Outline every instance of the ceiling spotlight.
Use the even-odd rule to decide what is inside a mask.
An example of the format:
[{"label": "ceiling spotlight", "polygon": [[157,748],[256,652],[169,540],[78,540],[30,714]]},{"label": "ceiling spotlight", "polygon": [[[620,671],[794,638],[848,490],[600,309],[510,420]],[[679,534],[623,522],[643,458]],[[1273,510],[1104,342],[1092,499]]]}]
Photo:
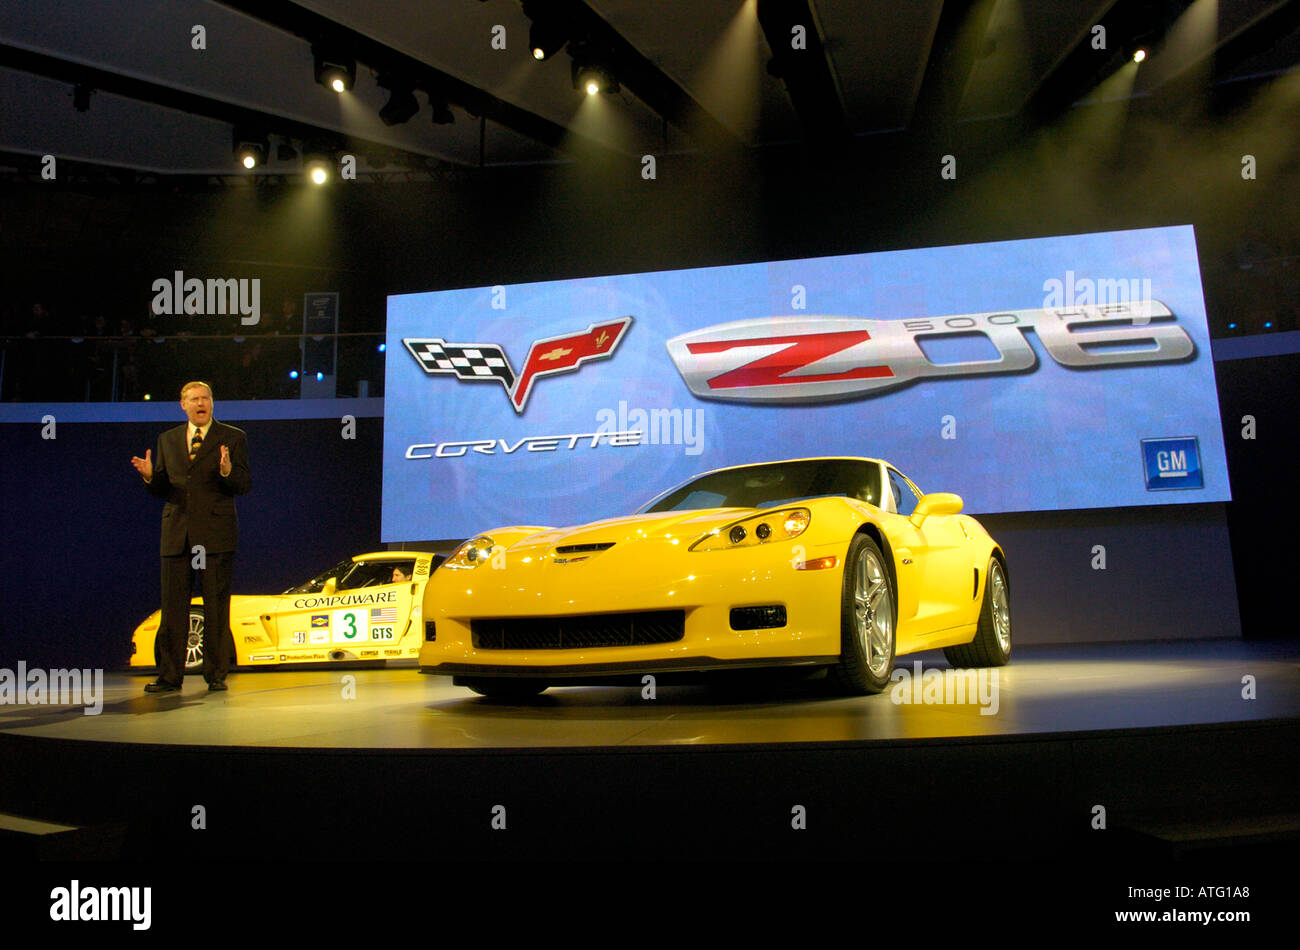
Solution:
[{"label": "ceiling spotlight", "polygon": [[413,88],[410,84],[391,76],[381,74],[377,81],[380,87],[390,90],[390,96],[386,105],[380,109],[379,116],[386,126],[390,126],[405,123],[419,111],[420,106],[413,93]]},{"label": "ceiling spotlight", "polygon": [[388,103],[380,109],[379,116],[385,125],[391,126],[404,123],[416,114],[419,110],[419,104],[412,92],[408,90],[396,90],[391,93]]},{"label": "ceiling spotlight", "polygon": [[454,116],[450,109],[446,99],[439,96],[433,93],[429,93],[429,98],[432,116],[432,122],[435,124],[454,124]]},{"label": "ceiling spotlight", "polygon": [[317,185],[323,185],[329,180],[331,163],[328,159],[321,157],[311,157],[304,160],[304,171],[310,181]]},{"label": "ceiling spotlight", "polygon": [[592,63],[581,64],[575,59],[572,68],[572,78],[574,87],[585,91],[587,95],[594,96],[600,93],[617,93],[620,87],[608,69],[600,65]]},{"label": "ceiling spotlight", "polygon": [[247,131],[236,128],[233,132],[233,148],[238,161],[246,170],[251,170],[265,163],[269,152],[269,142],[265,135],[251,134]]},{"label": "ceiling spotlight", "polygon": [[1133,63],[1140,63],[1144,61],[1147,55],[1146,49],[1138,48],[1133,54]]},{"label": "ceiling spotlight", "polygon": [[356,64],[354,59],[342,54],[336,50],[331,50],[318,44],[311,47],[314,63],[314,73],[316,82],[341,93],[351,89],[355,83]]},{"label": "ceiling spotlight", "polygon": [[568,40],[567,32],[562,25],[550,20],[543,18],[533,22],[530,28],[530,48],[533,58],[538,61],[544,61],[563,49]]},{"label": "ceiling spotlight", "polygon": [[73,90],[73,105],[76,110],[80,112],[85,112],[89,110],[90,98],[94,90],[85,83],[75,83]]}]

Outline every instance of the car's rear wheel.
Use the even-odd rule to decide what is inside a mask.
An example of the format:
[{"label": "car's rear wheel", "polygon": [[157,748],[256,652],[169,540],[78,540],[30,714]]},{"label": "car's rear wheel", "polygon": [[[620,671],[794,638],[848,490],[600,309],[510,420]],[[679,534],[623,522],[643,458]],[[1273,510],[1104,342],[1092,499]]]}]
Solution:
[{"label": "car's rear wheel", "polygon": [[894,663],[896,640],[896,599],[893,580],[883,555],[875,541],[866,535],[859,534],[853,538],[846,556],[842,590],[841,637],[841,660],[830,672],[830,685],[838,691],[859,694],[879,693],[888,686]]},{"label": "car's rear wheel", "polygon": [[[186,640],[184,669],[184,673],[198,673],[202,671],[203,663],[203,645],[204,615],[202,610],[191,610],[189,617],[189,627]],[[160,656],[160,642],[156,635],[154,644],[155,666],[161,667]]]},{"label": "car's rear wheel", "polygon": [[1004,569],[997,556],[991,557],[987,570],[985,591],[976,635],[972,643],[945,648],[944,655],[953,667],[993,667],[1005,665],[1009,661],[1011,653],[1011,627],[1009,607],[1009,590]]},{"label": "car's rear wheel", "polygon": [[202,611],[192,611],[189,616],[189,629],[186,642],[185,669],[186,673],[197,673],[202,671],[204,655],[203,643],[204,627],[204,615]]},{"label": "car's rear wheel", "polygon": [[522,699],[538,695],[549,687],[545,681],[528,679],[499,678],[485,678],[463,680],[463,685],[475,692],[486,697],[508,699]]}]

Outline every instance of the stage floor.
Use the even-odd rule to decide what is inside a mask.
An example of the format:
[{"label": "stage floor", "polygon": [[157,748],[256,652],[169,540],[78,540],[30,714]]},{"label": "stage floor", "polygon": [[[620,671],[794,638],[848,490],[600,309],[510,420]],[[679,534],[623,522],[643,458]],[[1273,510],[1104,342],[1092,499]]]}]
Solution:
[{"label": "stage floor", "polygon": [[[81,707],[0,705],[0,731],[17,736],[166,745],[300,749],[462,749],[595,748],[764,743],[809,743],[1007,736],[1256,721],[1300,716],[1300,641],[1246,642],[1234,639],[1019,648],[1011,664],[980,685],[987,691],[959,702],[926,694],[926,672],[932,680],[948,668],[939,652],[902,657],[897,667],[909,677],[896,695],[844,698],[827,696],[816,682],[738,683],[660,686],[652,701],[634,686],[554,687],[534,699],[516,702],[483,698],[443,677],[425,676],[412,667],[353,670],[338,668],[291,672],[256,671],[232,673],[228,692],[209,694],[200,676],[188,676],[183,693],[154,696],[142,692],[151,675],[107,674],[101,715],[85,715]],[[1254,699],[1243,698],[1244,677],[1253,677]],[[918,660],[922,665],[921,686],[912,685]]]}]

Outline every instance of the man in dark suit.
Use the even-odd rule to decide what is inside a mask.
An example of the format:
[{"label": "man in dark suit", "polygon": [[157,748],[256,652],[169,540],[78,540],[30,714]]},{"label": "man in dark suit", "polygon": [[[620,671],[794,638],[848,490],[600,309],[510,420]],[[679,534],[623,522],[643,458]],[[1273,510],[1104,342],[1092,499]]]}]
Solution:
[{"label": "man in dark suit", "polygon": [[233,559],[237,547],[238,525],[233,496],[249,492],[251,485],[244,431],[213,420],[213,393],[207,382],[193,381],[182,387],[180,404],[189,421],[165,432],[158,439],[156,453],[130,459],[151,493],[166,500],[162,515],[161,548],[162,614],[157,636],[158,679],[145,687],[147,692],[179,691],[183,682],[193,571],[200,571],[204,616],[203,647],[203,674],[210,691],[223,690],[232,659],[229,615]]}]

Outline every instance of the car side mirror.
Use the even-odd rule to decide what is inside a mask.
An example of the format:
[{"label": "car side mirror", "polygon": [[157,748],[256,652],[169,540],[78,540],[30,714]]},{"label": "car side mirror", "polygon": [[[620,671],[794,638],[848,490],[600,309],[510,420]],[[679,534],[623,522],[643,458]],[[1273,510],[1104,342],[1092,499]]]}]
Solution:
[{"label": "car side mirror", "polygon": [[909,519],[913,527],[920,528],[927,517],[934,515],[950,515],[960,513],[963,507],[963,502],[960,496],[950,493],[931,493],[925,495],[921,498]]},{"label": "car side mirror", "polygon": [[326,580],[323,586],[322,591],[323,596],[329,597],[334,595],[337,589],[337,578],[331,577]]}]

